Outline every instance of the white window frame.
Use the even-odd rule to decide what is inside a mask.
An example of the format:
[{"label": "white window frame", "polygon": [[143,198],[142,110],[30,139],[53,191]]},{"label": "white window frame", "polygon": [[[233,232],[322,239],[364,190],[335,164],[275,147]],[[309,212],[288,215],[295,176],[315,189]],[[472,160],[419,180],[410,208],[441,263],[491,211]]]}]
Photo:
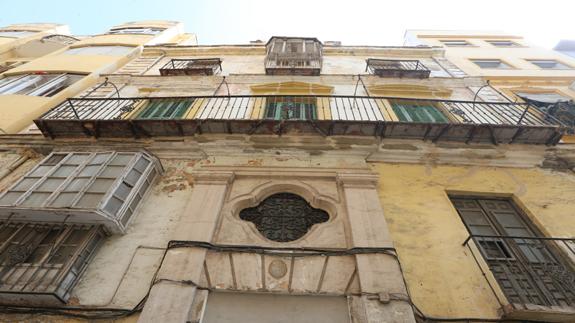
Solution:
[{"label": "white window frame", "polygon": [[459,39],[455,40],[440,40],[440,41],[444,46],[449,47],[473,47],[473,44],[472,44],[466,40],[460,39],[462,40]]},{"label": "white window frame", "polygon": [[[528,62],[536,66],[541,69],[548,70],[570,70],[574,68],[558,60],[554,59],[527,59]],[[555,64],[555,66],[553,67],[545,67],[543,66],[547,64]]]},{"label": "white window frame", "polygon": [[56,152],[49,155],[6,190],[0,194],[0,221],[10,219],[16,222],[23,214],[25,221],[41,221],[47,217],[54,219],[63,218],[67,223],[104,224],[110,232],[123,233],[147,193],[162,170],[158,160],[145,152],[125,152],[103,151],[101,152]]},{"label": "white window frame", "polygon": [[[72,84],[80,80],[85,75],[64,73],[60,74],[29,74],[10,76],[0,79],[0,95],[20,95],[39,96],[50,97]],[[50,76],[52,77],[42,82],[42,77]],[[34,85],[35,81],[40,83],[32,88],[28,88]],[[65,84],[69,81],[73,81],[69,84]]]},{"label": "white window frame", "polygon": [[[495,47],[502,47],[506,48],[511,47],[521,47],[521,45],[513,41],[509,40],[485,40],[486,42]],[[508,44],[503,44],[503,43],[507,43]]]},{"label": "white window frame", "polygon": [[[514,69],[511,65],[502,60],[498,59],[471,59],[470,61],[480,68],[483,69],[501,69],[505,70]],[[497,62],[500,64],[497,66],[490,67],[486,67],[479,65],[482,63],[488,63],[486,62],[493,63]]]}]

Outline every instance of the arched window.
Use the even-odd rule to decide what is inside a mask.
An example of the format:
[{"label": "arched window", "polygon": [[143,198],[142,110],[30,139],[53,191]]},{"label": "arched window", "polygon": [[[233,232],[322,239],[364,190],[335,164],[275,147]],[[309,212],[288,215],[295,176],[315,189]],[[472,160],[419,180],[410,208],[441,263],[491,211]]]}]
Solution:
[{"label": "arched window", "polygon": [[260,233],[262,233],[266,238],[274,241],[283,242],[294,241],[304,236],[314,224],[325,222],[329,220],[329,215],[324,210],[313,208],[306,200],[299,196],[291,193],[279,193],[270,196],[254,207],[244,209],[239,213],[242,220],[253,222]]}]

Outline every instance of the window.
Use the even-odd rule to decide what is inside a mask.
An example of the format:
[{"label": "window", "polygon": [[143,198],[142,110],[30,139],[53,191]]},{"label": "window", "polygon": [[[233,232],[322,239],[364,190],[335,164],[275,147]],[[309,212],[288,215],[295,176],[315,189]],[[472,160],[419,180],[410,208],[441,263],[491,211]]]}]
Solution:
[{"label": "window", "polygon": [[476,60],[472,60],[473,64],[474,63],[481,68],[486,69],[511,69],[512,67],[498,59],[478,59]]},{"label": "window", "polygon": [[130,27],[128,28],[121,28],[113,29],[108,32],[108,34],[140,34],[151,35],[155,35],[162,32],[165,29],[161,28],[157,28],[149,27],[151,28],[141,27]]},{"label": "window", "polygon": [[556,69],[560,70],[565,69],[572,69],[571,67],[564,64],[558,61],[554,60],[527,60],[531,63],[541,68],[542,69]]},{"label": "window", "polygon": [[399,101],[390,101],[392,108],[399,121],[404,122],[415,122],[438,123],[449,123],[448,119],[433,103],[424,101],[415,103]]},{"label": "window", "polygon": [[313,120],[317,119],[316,112],[316,105],[314,99],[304,98],[288,98],[280,97],[278,98],[269,98],[266,105],[265,116],[266,119],[283,120]]},{"label": "window", "polygon": [[570,267],[563,262],[562,256],[555,252],[556,247],[551,240],[537,239],[543,237],[525,218],[511,200],[507,199],[460,197],[450,197],[452,202],[478,246],[482,255],[486,261],[510,303],[515,304],[533,304],[547,306],[559,306],[575,303],[575,281],[571,279],[563,279],[560,277],[573,277],[573,273]]},{"label": "window", "polygon": [[520,47],[520,45],[514,42],[507,40],[487,40],[485,41],[496,47]]},{"label": "window", "polygon": [[441,44],[442,42],[444,46],[451,47],[470,47],[473,45],[465,40],[440,40]]},{"label": "window", "polygon": [[[8,222],[0,222],[0,287],[0,299],[9,301],[14,300],[36,300],[42,302],[66,302],[69,298],[72,289],[95,253],[95,252],[105,234],[99,226],[78,225],[32,224]],[[24,297],[27,293],[29,298]]]},{"label": "window", "polygon": [[304,236],[314,224],[321,223],[328,221],[329,217],[328,213],[320,209],[316,209],[310,206],[308,202],[300,196],[289,193],[279,193],[270,196],[264,200],[257,207],[243,209],[240,213],[240,218],[243,220],[253,222],[259,232],[263,234],[266,238],[274,241],[283,242],[294,241]]},{"label": "window", "polygon": [[135,117],[138,119],[181,119],[186,113],[193,103],[195,101],[192,99],[187,99],[179,100],[173,99],[171,100],[152,100],[147,103],[140,113]]},{"label": "window", "polygon": [[[110,221],[111,230],[122,231],[145,193],[158,173],[157,161],[148,155],[142,153],[118,152],[81,153],[54,153],[50,155],[13,185],[0,196],[0,216],[16,213],[15,208],[39,210],[37,217],[23,215],[29,220],[41,220],[46,217],[47,210],[52,210],[61,216],[67,216],[63,210],[67,210],[75,215],[76,219],[67,219],[66,222],[74,221],[85,223],[92,223],[82,218],[84,211],[100,213]],[[78,213],[74,213],[74,209],[83,211]]]},{"label": "window", "polygon": [[322,45],[320,41],[314,38],[300,38],[272,37],[266,46],[267,53],[265,62],[266,74],[271,75],[306,75],[304,76],[320,75],[322,63]]},{"label": "window", "polygon": [[0,37],[16,38],[20,38],[28,36],[37,33],[34,31],[27,31],[9,30],[0,30]]},{"label": "window", "polygon": [[123,46],[90,46],[86,47],[71,48],[62,54],[69,55],[99,55],[120,56],[125,55],[129,53],[135,49],[135,47]]},{"label": "window", "polygon": [[83,75],[65,74],[29,74],[25,75],[9,76],[0,80],[0,95],[7,95],[12,94],[49,97],[58,93],[67,87],[84,77]]}]

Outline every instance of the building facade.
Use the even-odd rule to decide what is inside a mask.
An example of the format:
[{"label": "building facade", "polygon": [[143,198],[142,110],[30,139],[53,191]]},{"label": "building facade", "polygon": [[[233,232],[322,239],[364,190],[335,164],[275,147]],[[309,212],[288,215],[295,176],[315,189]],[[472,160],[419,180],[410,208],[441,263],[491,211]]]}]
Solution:
[{"label": "building facade", "polygon": [[[491,86],[478,90],[478,98],[488,101],[497,100],[515,102],[527,102],[539,108],[543,113],[556,118],[572,129],[575,124],[575,109],[573,102],[575,95],[574,87],[575,79],[575,59],[566,52],[548,50],[529,43],[520,36],[512,35],[503,32],[463,31],[408,30],[405,35],[405,43],[412,45],[422,44],[445,48],[448,59],[468,75],[473,76],[480,76],[489,81]],[[573,129],[562,139],[569,142],[573,141]]]},{"label": "building facade", "polygon": [[[80,321],[104,319],[121,322],[394,322],[511,321],[572,322],[575,318],[575,219],[573,215],[575,149],[565,138],[569,125],[529,101],[512,101],[485,75],[474,75],[460,66],[447,48],[436,46],[369,47],[324,43],[315,38],[273,36],[266,44],[199,46],[183,33],[174,40],[140,41],[137,54],[107,69],[94,69],[92,82],[73,93],[67,93],[36,115],[18,116],[4,126],[15,131],[0,136],[0,237],[0,302],[5,306],[0,321]],[[130,28],[155,30],[158,25],[147,22],[115,28],[105,36],[122,42],[139,41]],[[1,81],[21,70],[14,68]]]}]

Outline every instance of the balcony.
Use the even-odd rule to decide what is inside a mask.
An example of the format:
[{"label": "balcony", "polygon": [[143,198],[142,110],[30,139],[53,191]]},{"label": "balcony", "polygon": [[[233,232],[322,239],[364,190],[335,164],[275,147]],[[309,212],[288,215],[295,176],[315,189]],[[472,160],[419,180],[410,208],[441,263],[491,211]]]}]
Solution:
[{"label": "balcony", "polygon": [[172,59],[159,69],[160,73],[163,76],[197,75],[201,75],[205,76],[214,75],[222,70],[221,65],[222,61],[218,58],[211,58],[207,59]]},{"label": "balcony", "polygon": [[267,75],[289,75],[312,76],[316,76],[320,75],[322,64],[322,45],[320,41],[315,38],[300,38],[278,37],[272,37],[266,46],[265,70]]},{"label": "balcony", "polygon": [[[501,315],[506,319],[547,321],[558,322],[575,322],[575,238],[556,238],[471,235],[464,243],[473,254],[476,260],[483,258],[488,268],[478,264],[484,274],[489,271],[495,279],[499,289],[504,293],[506,299],[499,299]],[[487,279],[493,289],[498,289]]]},{"label": "balcony", "polygon": [[545,114],[528,104],[522,103],[481,102],[383,97],[331,96],[205,96],[158,98],[145,97],[131,98],[85,98],[69,99],[34,121],[44,135],[50,137],[123,137],[188,136],[205,133],[273,134],[279,135],[292,133],[303,134],[318,133],[325,136],[338,135],[350,135],[431,140],[435,142],[440,140],[466,142],[556,144],[560,139],[564,131],[563,125],[553,117]]},{"label": "balcony", "polygon": [[430,74],[430,70],[423,65],[419,60],[393,60],[375,59],[371,58],[366,60],[366,71],[368,71],[372,74],[382,77],[416,78],[420,79],[429,78]]}]

